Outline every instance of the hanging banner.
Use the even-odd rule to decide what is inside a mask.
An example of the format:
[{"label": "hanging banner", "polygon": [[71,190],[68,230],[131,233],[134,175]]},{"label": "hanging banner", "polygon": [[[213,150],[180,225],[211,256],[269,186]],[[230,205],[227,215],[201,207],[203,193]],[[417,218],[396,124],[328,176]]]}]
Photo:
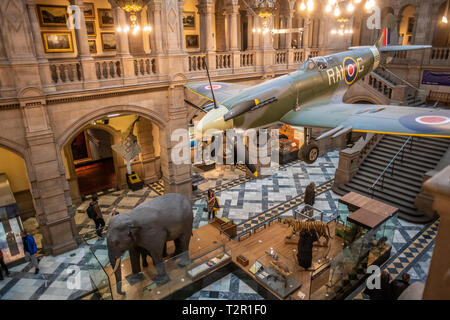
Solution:
[{"label": "hanging banner", "polygon": [[422,84],[429,85],[431,85],[450,86],[450,72],[446,72],[436,71],[425,70],[423,73],[422,82]]}]

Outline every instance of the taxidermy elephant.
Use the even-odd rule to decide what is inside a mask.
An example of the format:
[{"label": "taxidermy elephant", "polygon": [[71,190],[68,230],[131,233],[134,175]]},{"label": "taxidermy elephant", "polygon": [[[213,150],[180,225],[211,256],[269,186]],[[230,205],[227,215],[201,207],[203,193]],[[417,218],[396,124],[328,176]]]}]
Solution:
[{"label": "taxidermy elephant", "polygon": [[110,263],[115,274],[118,293],[122,294],[121,283],[122,278],[120,264],[120,259],[126,250],[130,250],[130,259],[133,273],[140,273],[140,256],[143,251],[150,255],[157,270],[157,276],[153,279],[159,286],[171,280],[166,274],[162,259],[167,241],[174,240],[176,249],[175,255],[183,254],[178,264],[184,266],[190,263],[188,251],[193,222],[193,214],[191,202],[184,195],[172,193],[160,196],[150,201],[141,204],[128,212],[111,217],[107,233],[107,246]]}]

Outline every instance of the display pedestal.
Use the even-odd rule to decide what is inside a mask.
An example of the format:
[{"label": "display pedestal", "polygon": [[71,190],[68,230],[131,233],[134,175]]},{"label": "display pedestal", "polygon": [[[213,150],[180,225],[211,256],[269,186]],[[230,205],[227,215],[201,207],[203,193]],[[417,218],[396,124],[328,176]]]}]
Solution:
[{"label": "display pedestal", "polygon": [[136,191],[142,189],[144,185],[144,183],[139,177],[136,173],[132,172],[132,174],[126,174],[126,179],[129,190],[130,188],[132,191]]}]

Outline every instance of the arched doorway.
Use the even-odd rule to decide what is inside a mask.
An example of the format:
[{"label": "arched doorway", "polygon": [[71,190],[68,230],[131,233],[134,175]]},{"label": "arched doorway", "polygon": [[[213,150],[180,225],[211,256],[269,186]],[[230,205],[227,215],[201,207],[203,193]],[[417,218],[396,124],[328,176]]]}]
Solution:
[{"label": "arched doorway", "polygon": [[42,236],[39,232],[39,227],[35,218],[36,212],[34,202],[31,191],[30,181],[28,177],[25,159],[18,153],[8,148],[4,148],[0,146],[0,192],[1,196],[0,205],[0,249],[2,250],[5,262],[10,263],[23,258],[24,256],[20,234],[24,229],[34,236],[37,244],[38,248],[42,248]]},{"label": "arched doorway", "polygon": [[78,184],[80,195],[83,196],[111,188],[117,187],[117,178],[113,154],[114,152],[111,147],[114,142],[114,137],[107,131],[103,129],[90,127],[77,134],[70,144],[70,151],[72,155],[67,157],[73,162],[69,165],[73,165]]},{"label": "arched doorway", "polygon": [[413,43],[414,39],[413,39],[415,28],[415,7],[411,5],[407,5],[401,12],[400,18],[401,16],[399,31],[399,45],[409,45]]},{"label": "arched doorway", "polygon": [[[67,134],[68,138],[63,141],[62,156],[71,196],[75,211],[75,222],[80,234],[90,234],[94,229],[93,221],[87,217],[86,209],[89,204],[91,194],[95,192],[99,197],[99,204],[105,219],[108,224],[112,210],[123,212],[129,211],[137,205],[159,194],[151,190],[149,184],[156,182],[161,186],[161,193],[164,193],[164,183],[160,182],[162,176],[160,158],[160,131],[164,133],[163,129],[153,121],[141,115],[123,112],[110,112],[109,114],[93,117],[79,129]],[[144,186],[141,190],[133,191],[128,188],[126,176],[127,170],[126,163],[122,156],[111,147],[122,141],[124,133],[132,129],[142,152],[131,161],[131,168],[144,182]]]}]

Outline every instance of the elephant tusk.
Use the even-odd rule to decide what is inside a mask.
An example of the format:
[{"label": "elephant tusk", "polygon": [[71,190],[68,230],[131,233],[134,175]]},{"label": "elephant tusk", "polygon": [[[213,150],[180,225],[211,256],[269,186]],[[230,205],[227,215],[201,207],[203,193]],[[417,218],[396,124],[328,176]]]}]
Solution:
[{"label": "elephant tusk", "polygon": [[120,257],[116,262],[115,266],[114,267],[113,272],[114,274],[120,265],[121,261]]}]

